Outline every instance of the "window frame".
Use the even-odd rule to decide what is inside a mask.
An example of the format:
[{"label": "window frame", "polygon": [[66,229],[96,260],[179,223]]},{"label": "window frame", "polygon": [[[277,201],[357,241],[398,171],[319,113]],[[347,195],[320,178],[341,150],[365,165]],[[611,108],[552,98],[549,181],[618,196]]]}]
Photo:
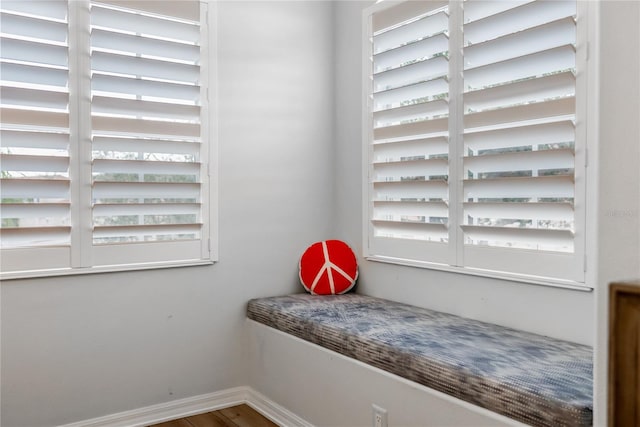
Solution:
[{"label": "window frame", "polygon": [[[403,2],[377,2],[364,10],[362,17],[362,132],[363,138],[362,175],[363,255],[366,260],[526,283],[552,286],[578,290],[590,291],[594,287],[587,283],[587,255],[591,253],[587,247],[587,236],[593,237],[595,233],[593,221],[587,214],[593,212],[594,198],[588,197],[587,186],[595,188],[596,176],[595,168],[588,168],[587,155],[590,147],[596,144],[598,110],[594,95],[597,88],[597,61],[589,57],[594,55],[590,48],[597,35],[596,17],[597,7],[593,2],[576,2],[577,29],[576,38],[576,63],[582,63],[584,67],[576,75],[576,138],[575,169],[576,179],[575,192],[576,201],[575,214],[575,252],[568,257],[560,253],[546,253],[538,251],[516,250],[505,248],[464,245],[461,223],[457,218],[462,215],[462,200],[456,194],[462,194],[462,114],[449,115],[449,142],[455,141],[456,147],[449,147],[449,177],[448,190],[450,195],[449,212],[449,243],[419,244],[410,240],[389,239],[383,252],[372,250],[373,191],[372,187],[373,141],[371,82],[372,15]],[[554,263],[556,268],[564,269],[565,259],[571,258],[572,270],[561,278],[550,274],[532,274],[527,271],[508,271],[503,268],[505,261],[513,263],[514,253],[519,263],[531,259],[539,259]],[[458,50],[459,54],[452,54],[449,75],[462,72],[462,29],[450,36],[450,51]],[[448,2],[450,9],[450,28],[462,27],[462,2],[453,0]],[[450,103],[462,104],[461,78],[450,78]],[[427,249],[427,256],[420,259],[411,256],[420,245],[424,247],[433,246],[433,251]],[[465,253],[474,257],[476,261],[471,265],[465,262]],[[531,252],[538,258],[530,258]],[[457,70],[455,63],[461,63]]]},{"label": "window frame", "polygon": [[[93,245],[92,191],[91,124],[90,6],[89,0],[67,1],[69,89],[69,166],[71,218],[70,246],[9,248],[1,250],[2,262],[1,280],[168,268],[214,264],[218,259],[218,225],[217,68],[217,38],[216,33],[217,3],[206,0],[200,0],[200,19],[201,37],[200,41],[201,97],[201,138],[200,165],[201,228],[199,240],[166,242],[172,247],[168,250],[164,242]],[[178,257],[185,245],[196,247],[199,255],[183,259]],[[139,254],[138,259],[131,261],[131,250]],[[40,265],[34,265],[33,260],[38,260]]]}]

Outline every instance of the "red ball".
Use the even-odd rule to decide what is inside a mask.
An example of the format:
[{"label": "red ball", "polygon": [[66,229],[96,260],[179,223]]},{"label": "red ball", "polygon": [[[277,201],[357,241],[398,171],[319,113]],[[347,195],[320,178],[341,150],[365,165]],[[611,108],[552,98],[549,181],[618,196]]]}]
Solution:
[{"label": "red ball", "polygon": [[302,284],[307,291],[315,295],[322,295],[343,294],[352,289],[358,277],[358,269],[356,256],[347,244],[338,240],[327,240],[312,244],[302,255],[299,265],[299,276]]}]

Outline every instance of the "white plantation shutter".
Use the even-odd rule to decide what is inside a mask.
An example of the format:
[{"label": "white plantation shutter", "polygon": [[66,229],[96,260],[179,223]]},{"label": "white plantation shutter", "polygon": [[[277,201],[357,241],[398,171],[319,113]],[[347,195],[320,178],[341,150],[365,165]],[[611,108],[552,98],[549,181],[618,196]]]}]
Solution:
[{"label": "white plantation shutter", "polygon": [[91,1],[92,137],[93,211],[93,245],[105,245],[126,243],[179,241],[180,251],[191,250],[194,258],[199,256],[201,234],[201,156],[202,128],[201,124],[200,19],[199,4],[195,2]]},{"label": "white plantation shutter", "polygon": [[[368,249],[371,256],[440,263],[466,268],[506,272],[579,282],[583,281],[584,211],[584,122],[580,114],[584,100],[583,45],[579,47],[577,1],[489,1],[471,0],[463,2],[406,2],[375,6],[369,14],[372,25],[365,46],[373,45],[366,72],[371,105],[365,119],[372,130],[368,138]],[[428,20],[442,19],[440,30],[432,28],[420,35]],[[452,55],[434,56],[434,52],[457,52]],[[375,22],[383,22],[387,27],[377,28]]]},{"label": "white plantation shutter", "polygon": [[210,209],[208,114],[208,4],[197,1],[139,1],[135,0],[49,1],[2,1],[1,101],[2,211],[2,277],[20,277],[20,273],[36,274],[40,270],[102,267],[170,265],[208,261],[211,256],[209,215]]},{"label": "white plantation shutter", "polygon": [[[28,268],[55,268],[69,265],[70,238],[70,187],[69,164],[70,133],[69,124],[69,78],[67,1],[2,1],[1,6],[0,76],[1,80],[0,97],[1,111],[0,146],[1,178],[0,184],[1,210],[2,271],[8,271]],[[25,248],[34,248],[38,255],[30,258],[25,257]]]},{"label": "white plantation shutter", "polygon": [[369,41],[367,73],[371,76],[368,89],[370,96],[367,118],[371,131],[370,162],[368,179],[370,223],[368,236],[372,249],[378,254],[391,256],[414,257],[432,250],[434,256],[439,247],[448,241],[448,113],[449,72],[448,53],[448,10],[446,2],[428,1],[417,1],[399,4],[375,13],[369,23],[372,36]]}]

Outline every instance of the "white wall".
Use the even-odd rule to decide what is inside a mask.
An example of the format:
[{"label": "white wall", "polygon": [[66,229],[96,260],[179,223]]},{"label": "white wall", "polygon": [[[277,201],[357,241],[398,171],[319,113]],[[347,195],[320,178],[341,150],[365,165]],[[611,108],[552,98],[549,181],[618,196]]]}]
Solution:
[{"label": "white wall", "polygon": [[597,325],[595,387],[596,408],[594,426],[606,426],[608,343],[608,284],[613,281],[640,279],[640,30],[638,26],[640,19],[640,1],[607,1],[602,2],[599,22],[601,33],[599,50],[600,58],[600,122],[598,160],[600,179],[598,192],[598,250],[599,268],[597,276]]},{"label": "white wall", "polygon": [[[409,303],[464,316],[582,343],[593,344],[593,294],[584,292],[538,286],[437,271],[370,262],[361,259],[359,292]],[[361,180],[362,174],[361,155],[362,151],[361,116],[362,95],[361,90],[361,29],[362,9],[373,2],[341,1],[336,3],[336,136],[337,234],[356,248],[358,253],[362,255],[362,197]]]},{"label": "white wall", "polygon": [[247,384],[243,332],[246,302],[253,297],[290,293],[297,290],[297,258],[310,242],[330,237],[332,206],[332,71],[331,4],[322,2],[219,2],[219,56],[220,262],[213,266],[151,271],[2,282],[1,292],[2,338],[2,427],[34,427],[58,425]]}]

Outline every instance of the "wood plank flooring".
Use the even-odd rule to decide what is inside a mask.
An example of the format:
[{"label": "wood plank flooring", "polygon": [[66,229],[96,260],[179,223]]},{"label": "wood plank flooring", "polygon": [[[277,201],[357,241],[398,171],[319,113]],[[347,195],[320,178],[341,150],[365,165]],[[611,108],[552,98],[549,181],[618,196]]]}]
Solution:
[{"label": "wood plank flooring", "polygon": [[191,416],[176,420],[156,424],[149,427],[278,427],[277,425],[247,405],[244,404],[212,412]]}]

